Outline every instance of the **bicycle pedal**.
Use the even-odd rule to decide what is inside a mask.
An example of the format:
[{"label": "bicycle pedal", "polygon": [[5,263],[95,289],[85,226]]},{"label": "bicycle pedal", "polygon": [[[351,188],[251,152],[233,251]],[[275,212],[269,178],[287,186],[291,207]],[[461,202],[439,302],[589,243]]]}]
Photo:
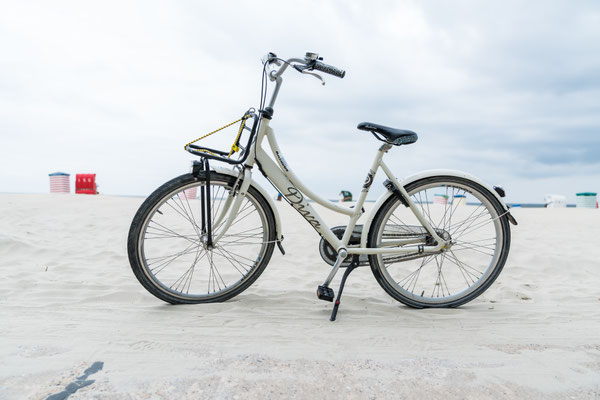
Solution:
[{"label": "bicycle pedal", "polygon": [[335,297],[333,289],[330,288],[325,286],[318,286],[317,293],[317,297],[321,300],[332,302],[333,302],[334,297]]}]

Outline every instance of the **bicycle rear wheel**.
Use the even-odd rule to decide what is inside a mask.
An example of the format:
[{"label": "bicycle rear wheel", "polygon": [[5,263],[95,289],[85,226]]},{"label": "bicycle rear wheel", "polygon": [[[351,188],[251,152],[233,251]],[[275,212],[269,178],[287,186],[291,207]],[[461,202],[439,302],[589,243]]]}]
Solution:
[{"label": "bicycle rear wheel", "polygon": [[[276,232],[273,212],[265,199],[254,187],[250,186],[240,207],[238,214],[223,237],[211,247],[206,244],[206,234],[202,230],[201,194],[207,183],[206,172],[201,172],[198,178],[190,174],[180,176],[159,187],[142,205],[133,219],[128,238],[128,254],[132,270],[139,281],[154,296],[172,304],[218,302],[234,297],[249,287],[261,274],[271,258],[276,238]],[[214,225],[223,208],[227,207],[227,200],[232,193],[236,178],[210,171],[210,193],[211,215],[206,217],[211,219],[214,233],[224,224]]]},{"label": "bicycle rear wheel", "polygon": [[[369,259],[374,276],[385,291],[398,301],[415,308],[456,307],[469,302],[484,292],[495,280],[504,266],[510,248],[510,228],[503,207],[494,195],[477,183],[464,178],[448,176],[436,176],[423,179],[407,185],[406,190],[425,218],[442,238],[452,241],[447,249],[435,254],[422,255],[417,252],[404,255],[370,255]],[[409,208],[404,207],[396,197],[392,196],[384,203],[375,216],[368,236],[368,247],[384,247],[399,239],[409,239],[413,241],[412,245],[416,250],[418,245],[433,245],[434,240],[421,225]]]}]

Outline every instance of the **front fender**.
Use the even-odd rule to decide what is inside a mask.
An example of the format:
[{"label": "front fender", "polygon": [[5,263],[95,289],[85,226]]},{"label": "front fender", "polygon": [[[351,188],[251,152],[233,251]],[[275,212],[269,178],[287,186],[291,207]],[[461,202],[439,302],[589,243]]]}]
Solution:
[{"label": "front fender", "polygon": [[[498,200],[508,214],[509,220],[516,225],[516,222],[512,216],[508,211],[509,209],[501,197],[493,187],[471,174],[457,170],[441,169],[434,169],[420,172],[398,181],[405,188],[410,184],[421,179],[436,176],[450,176],[468,179],[482,186]],[[393,193],[388,190],[379,197],[364,224],[361,240],[361,247],[367,247],[367,240],[371,225],[376,214],[379,209],[389,197],[393,196]]]}]

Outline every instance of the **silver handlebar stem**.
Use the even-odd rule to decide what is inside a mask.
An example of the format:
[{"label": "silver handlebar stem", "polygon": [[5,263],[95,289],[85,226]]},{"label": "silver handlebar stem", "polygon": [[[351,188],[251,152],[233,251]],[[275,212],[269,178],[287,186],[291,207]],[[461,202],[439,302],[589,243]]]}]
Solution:
[{"label": "silver handlebar stem", "polygon": [[273,75],[273,76],[269,78],[273,81],[275,80],[283,74],[287,68],[289,66],[294,62],[299,63],[306,64],[306,60],[298,58],[291,58],[287,60],[286,60],[280,68]]},{"label": "silver handlebar stem", "polygon": [[270,80],[275,80],[276,84],[270,99],[268,106],[269,107],[273,109],[274,108],[274,104],[278,95],[280,87],[282,83],[282,77],[280,76],[275,77],[277,78],[273,78],[273,72],[276,72],[274,71],[273,70],[269,77]]},{"label": "silver handlebar stem", "polygon": [[271,96],[268,106],[273,109],[276,100],[282,83],[282,75],[291,64],[293,62],[299,63],[306,64],[306,60],[298,58],[291,58],[287,60],[283,64],[278,70],[274,70],[270,71],[268,78],[272,81],[276,81],[276,85]]}]

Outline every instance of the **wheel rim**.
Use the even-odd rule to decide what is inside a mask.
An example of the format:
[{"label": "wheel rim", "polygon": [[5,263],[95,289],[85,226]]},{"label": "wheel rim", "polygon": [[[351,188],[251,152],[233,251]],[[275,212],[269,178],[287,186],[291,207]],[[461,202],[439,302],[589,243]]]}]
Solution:
[{"label": "wheel rim", "polygon": [[[437,254],[421,257],[415,253],[414,258],[401,262],[396,258],[385,255],[377,256],[380,271],[388,284],[397,292],[410,301],[432,305],[447,304],[463,299],[485,284],[499,262],[503,244],[503,231],[497,210],[488,198],[470,186],[456,182],[432,182],[413,189],[408,193],[425,218],[440,236],[453,242],[446,250]],[[386,243],[386,236],[398,236],[398,232],[402,232],[409,236],[424,238],[422,226],[410,210],[396,202],[387,212],[377,234],[377,247]],[[429,239],[424,239],[414,245],[423,244],[432,240],[429,234]]]},{"label": "wheel rim", "polygon": [[[269,230],[266,216],[263,209],[249,191],[242,202],[238,214],[223,237],[210,249],[206,247],[206,238],[201,229],[201,210],[200,191],[206,182],[192,182],[171,192],[153,207],[144,221],[139,240],[138,252],[144,273],[158,289],[178,298],[192,300],[208,300],[220,297],[243,285],[258,269],[268,247]],[[214,224],[218,216],[225,207],[232,186],[227,182],[219,181],[211,181],[211,220]],[[217,226],[213,226],[213,232],[217,232],[224,224],[225,218]]]}]

